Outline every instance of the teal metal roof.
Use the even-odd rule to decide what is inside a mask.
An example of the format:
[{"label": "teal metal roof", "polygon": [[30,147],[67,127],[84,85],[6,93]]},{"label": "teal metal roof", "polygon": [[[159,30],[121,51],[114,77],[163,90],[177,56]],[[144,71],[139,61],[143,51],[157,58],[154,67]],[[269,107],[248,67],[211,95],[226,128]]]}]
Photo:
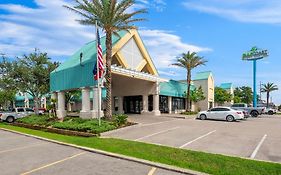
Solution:
[{"label": "teal metal roof", "polygon": [[[96,41],[93,41],[86,44],[80,49],[76,52],[67,60],[63,63],[56,69],[50,74],[50,91],[58,91],[62,90],[73,89],[83,87],[93,86],[94,84],[93,75],[92,70],[93,72],[93,66],[95,65],[96,61]],[[117,33],[121,36],[120,37],[114,35],[112,36],[112,40],[113,46],[128,32],[126,31],[121,31]],[[101,41],[102,49],[104,54],[106,49],[105,45],[105,42],[106,38],[102,37],[100,41]],[[82,62],[80,65],[80,53],[83,53]]]},{"label": "teal metal roof", "polygon": [[[187,90],[187,83],[177,81],[173,80],[168,81],[170,82],[161,82],[160,85],[160,95],[170,96],[175,97],[185,97],[185,93]],[[194,86],[192,84],[191,86],[191,90],[194,90]]]},{"label": "teal metal roof", "polygon": [[193,80],[204,80],[208,79],[209,76],[213,74],[212,73],[211,71],[207,71],[203,72],[198,72],[195,76]]},{"label": "teal metal roof", "polygon": [[[16,102],[17,101],[24,101],[25,100],[25,96],[17,95],[15,97]],[[27,97],[29,100],[33,100],[33,97],[29,94],[27,94]]]},{"label": "teal metal roof", "polygon": [[232,83],[222,83],[220,86],[220,88],[225,89],[231,89],[232,87]]}]

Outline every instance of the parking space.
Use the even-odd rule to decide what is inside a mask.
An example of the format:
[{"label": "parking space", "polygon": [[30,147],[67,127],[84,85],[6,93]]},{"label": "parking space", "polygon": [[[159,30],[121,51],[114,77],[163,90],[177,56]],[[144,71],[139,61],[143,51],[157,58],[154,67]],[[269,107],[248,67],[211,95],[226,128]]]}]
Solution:
[{"label": "parking space", "polygon": [[52,175],[56,174],[65,175],[90,174],[107,175],[117,175],[115,174],[130,175],[134,174],[137,175],[173,175],[180,174],[174,172],[152,167],[138,163],[116,158],[106,156],[85,151],[71,147],[56,144],[8,132],[0,130],[0,144],[1,148],[0,153],[0,175],[16,175],[20,174],[22,175],[37,174]]},{"label": "parking space", "polygon": [[[159,117],[152,116],[144,116],[141,120],[155,121],[148,124],[148,122],[144,122],[136,126],[128,128],[127,129],[103,134],[104,137],[110,137],[127,139],[144,142],[170,146],[180,148],[215,153],[230,155],[277,162],[281,162],[281,116],[273,116],[263,115],[257,118],[249,118],[244,121],[231,122],[204,120],[204,121],[192,119],[181,119],[169,118],[167,121],[167,117],[163,116]],[[130,116],[130,120],[134,121],[138,121],[141,116]]]}]

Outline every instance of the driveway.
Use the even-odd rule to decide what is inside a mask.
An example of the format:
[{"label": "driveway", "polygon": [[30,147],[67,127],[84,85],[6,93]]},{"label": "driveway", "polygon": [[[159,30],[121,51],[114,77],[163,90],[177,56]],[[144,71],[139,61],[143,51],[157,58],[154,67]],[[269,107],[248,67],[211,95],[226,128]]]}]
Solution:
[{"label": "driveway", "polygon": [[257,118],[249,118],[244,121],[231,122],[204,120],[206,121],[196,120],[194,118],[186,119],[181,119],[168,117],[164,115],[159,117],[151,116],[131,115],[128,120],[140,123],[140,124],[113,132],[105,133],[101,136],[125,139],[163,145],[174,147],[201,151],[249,158],[263,160],[278,162],[281,162],[281,116],[273,116],[263,115]]},{"label": "driveway", "polygon": [[25,136],[0,130],[0,175],[27,175],[31,174],[58,175],[76,175],[80,174],[87,175],[85,174],[98,175],[164,175],[178,175],[179,173],[169,171],[152,167],[138,163],[93,153],[70,147],[48,142]]}]

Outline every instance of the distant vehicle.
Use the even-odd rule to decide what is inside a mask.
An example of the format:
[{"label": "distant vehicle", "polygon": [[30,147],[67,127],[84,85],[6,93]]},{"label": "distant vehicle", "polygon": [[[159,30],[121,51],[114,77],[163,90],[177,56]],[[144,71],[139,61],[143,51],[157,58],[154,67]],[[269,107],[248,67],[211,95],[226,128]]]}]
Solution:
[{"label": "distant vehicle", "polygon": [[0,112],[0,118],[2,121],[6,121],[10,123],[14,122],[16,119],[21,118],[34,114],[34,110],[30,108],[15,108],[13,109],[11,110],[13,111],[5,112]]},{"label": "distant vehicle", "polygon": [[244,103],[236,103],[232,105],[231,108],[234,109],[245,111],[246,111],[253,117],[258,117],[258,115],[260,115],[264,113],[265,107],[250,107],[246,104]]},{"label": "distant vehicle", "polygon": [[[40,115],[44,115],[42,114],[46,113],[46,109],[44,108],[38,108],[38,114]],[[35,113],[36,108],[33,108],[33,109]]]},{"label": "distant vehicle", "polygon": [[269,115],[273,115],[277,113],[277,109],[271,108],[266,108],[264,111],[264,113]]},{"label": "distant vehicle", "polygon": [[240,120],[244,119],[244,116],[243,111],[236,110],[229,107],[216,107],[207,111],[203,111],[198,114],[197,118],[203,120],[208,119],[225,120],[229,122],[235,121],[236,120]]}]

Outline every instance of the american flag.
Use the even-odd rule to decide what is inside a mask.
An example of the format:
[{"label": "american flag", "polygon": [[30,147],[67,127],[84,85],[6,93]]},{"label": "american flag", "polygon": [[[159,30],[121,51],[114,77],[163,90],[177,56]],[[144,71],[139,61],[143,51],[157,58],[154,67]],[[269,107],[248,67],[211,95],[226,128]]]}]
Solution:
[{"label": "american flag", "polygon": [[[94,66],[93,75],[94,73],[94,79],[96,80],[98,79],[98,75],[100,79],[101,78],[103,74],[104,70],[103,57],[102,49],[100,41],[99,31],[97,29],[97,62]],[[97,72],[97,63],[99,67],[99,72]]]}]

